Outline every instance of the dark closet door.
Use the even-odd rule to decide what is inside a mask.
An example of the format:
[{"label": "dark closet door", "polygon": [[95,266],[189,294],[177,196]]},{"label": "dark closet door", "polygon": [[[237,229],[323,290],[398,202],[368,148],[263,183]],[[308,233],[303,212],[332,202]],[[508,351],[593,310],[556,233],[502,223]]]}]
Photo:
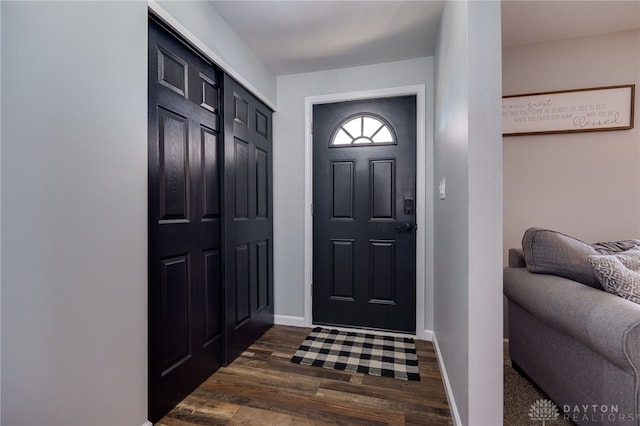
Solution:
[{"label": "dark closet door", "polygon": [[149,23],[148,121],[148,167],[149,259],[148,314],[149,322],[148,343],[149,419],[155,423],[221,365],[222,331],[221,190],[219,104],[219,74],[209,63],[165,32],[157,24]]},{"label": "dark closet door", "polygon": [[232,78],[225,74],[223,87],[224,93],[225,210],[226,328],[226,363],[230,362],[273,325],[272,216],[272,112]]}]

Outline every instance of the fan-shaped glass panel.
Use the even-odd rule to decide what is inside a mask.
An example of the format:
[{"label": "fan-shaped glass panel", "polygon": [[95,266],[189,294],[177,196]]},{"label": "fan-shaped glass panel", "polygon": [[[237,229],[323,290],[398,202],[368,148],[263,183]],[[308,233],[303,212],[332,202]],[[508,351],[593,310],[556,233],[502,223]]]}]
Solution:
[{"label": "fan-shaped glass panel", "polygon": [[342,126],[342,130],[343,129],[350,134],[353,138],[357,138],[362,136],[362,117],[358,117],[349,121]]},{"label": "fan-shaped glass panel", "polygon": [[368,144],[372,142],[371,139],[363,137],[361,137],[356,139],[351,143],[356,144]]},{"label": "fan-shaped glass panel", "polygon": [[331,146],[342,146],[372,144],[391,144],[395,143],[394,135],[388,124],[381,119],[371,115],[361,114],[342,123],[334,133],[331,142]]},{"label": "fan-shaped glass panel", "polygon": [[393,137],[390,131],[387,127],[382,127],[372,138],[374,143],[393,143],[394,141]]},{"label": "fan-shaped glass panel", "polygon": [[345,132],[341,127],[336,134],[333,140],[333,145],[347,145],[352,143],[353,139],[350,135]]},{"label": "fan-shaped glass panel", "polygon": [[384,127],[383,123],[376,119],[371,117],[363,117],[363,135],[371,139],[380,129]]}]

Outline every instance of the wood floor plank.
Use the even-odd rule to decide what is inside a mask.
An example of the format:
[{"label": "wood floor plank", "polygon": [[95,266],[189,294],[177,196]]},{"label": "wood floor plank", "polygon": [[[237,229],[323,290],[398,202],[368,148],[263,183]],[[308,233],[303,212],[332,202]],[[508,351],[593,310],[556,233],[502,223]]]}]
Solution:
[{"label": "wood floor plank", "polygon": [[237,365],[268,369],[274,370],[286,375],[289,374],[295,374],[305,376],[320,377],[340,381],[349,381],[351,377],[351,373],[335,370],[316,367],[311,367],[299,364],[292,363],[288,360],[283,361],[282,359],[268,361],[264,360],[243,358],[243,359],[238,358],[234,363],[237,362]]},{"label": "wood floor plank", "polygon": [[195,424],[190,420],[182,420],[174,416],[179,416],[176,412],[166,416],[157,423],[154,424],[157,426],[192,426]]},{"label": "wood floor plank", "polygon": [[[258,425],[270,425],[287,426],[307,424],[311,423],[307,418],[285,414],[277,413],[269,410],[265,410],[248,407],[242,407],[240,409],[228,424]],[[319,420],[313,422],[314,425],[331,425],[332,423]]]},{"label": "wood floor plank", "polygon": [[423,393],[409,392],[376,387],[363,384],[361,385],[352,383],[348,383],[329,381],[325,381],[320,386],[321,389],[327,389],[384,400],[391,401],[399,401],[412,403],[418,405],[422,405],[435,408],[446,409],[448,410],[448,406],[446,396],[438,393]]},{"label": "wood floor plank", "polygon": [[211,388],[206,390],[200,388],[200,392],[207,395],[208,398],[225,401],[247,407],[255,408],[308,419],[311,424],[318,422],[329,422],[335,424],[351,425],[352,424],[369,424],[374,425],[387,424],[387,422],[372,420],[370,416],[363,418],[351,415],[340,410],[333,410],[329,407],[310,406],[295,399],[288,398],[275,400],[269,397],[271,393],[262,391],[260,395],[248,393],[240,386],[218,383],[213,383]]},{"label": "wood floor plank", "polygon": [[221,424],[292,425],[324,425],[329,424],[352,425],[412,424],[419,425],[451,425],[452,421],[433,345],[429,342],[416,341],[421,381],[408,381],[290,363],[290,359],[311,329],[275,325],[231,364],[218,370],[156,425],[163,426],[193,426]]},{"label": "wood floor plank", "polygon": [[353,393],[323,389],[319,389],[318,393],[318,397],[330,399],[335,399],[373,407],[383,407],[389,410],[396,411],[404,413],[405,419],[405,423],[420,422],[424,425],[431,425],[431,422],[426,422],[427,419],[431,420],[437,419],[444,424],[448,424],[450,414],[448,408],[435,408],[430,406],[430,404],[421,405],[402,401],[391,400]]},{"label": "wood floor plank", "polygon": [[210,425],[225,424],[230,421],[242,406],[216,401],[204,400],[200,399],[196,397],[188,397],[184,400],[173,410],[158,423],[155,425],[168,426],[184,426],[196,424],[199,425]]},{"label": "wood floor plank", "polygon": [[[384,423],[387,419],[397,424],[404,423],[404,414],[384,409],[380,407],[365,407],[335,400],[329,401],[322,399],[314,398],[307,395],[285,391],[273,392],[267,392],[264,388],[245,383],[240,384],[224,376],[219,376],[213,382],[216,389],[223,389],[231,394],[243,396],[249,399],[255,400],[268,401],[275,405],[286,405],[300,408],[302,412],[315,411],[330,414],[336,413],[340,415],[373,422],[380,422]],[[209,380],[203,386],[206,390]]]},{"label": "wood floor plank", "polygon": [[316,393],[321,382],[323,379],[311,376],[289,375],[284,376],[277,371],[243,366],[231,366],[220,371],[218,375],[218,378],[239,383],[248,383],[255,386],[261,386],[268,390],[278,391],[283,390],[294,392],[307,395],[312,395]]},{"label": "wood floor plank", "polygon": [[421,379],[419,382],[411,381],[389,381],[388,378],[384,377],[365,375],[362,379],[362,384],[377,387],[381,389],[386,389],[393,391],[407,392],[413,394],[419,395],[422,397],[440,397],[445,398],[446,395],[440,378],[434,378],[423,376],[421,370]]}]

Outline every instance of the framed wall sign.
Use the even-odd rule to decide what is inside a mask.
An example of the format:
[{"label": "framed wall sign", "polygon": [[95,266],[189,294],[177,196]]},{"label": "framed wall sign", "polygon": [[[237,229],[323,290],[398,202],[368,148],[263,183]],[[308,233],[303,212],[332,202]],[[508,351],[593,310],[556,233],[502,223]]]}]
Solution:
[{"label": "framed wall sign", "polygon": [[514,136],[523,135],[622,130],[632,129],[634,125],[634,106],[635,84],[624,85],[516,95],[504,96],[502,102],[503,136]]}]

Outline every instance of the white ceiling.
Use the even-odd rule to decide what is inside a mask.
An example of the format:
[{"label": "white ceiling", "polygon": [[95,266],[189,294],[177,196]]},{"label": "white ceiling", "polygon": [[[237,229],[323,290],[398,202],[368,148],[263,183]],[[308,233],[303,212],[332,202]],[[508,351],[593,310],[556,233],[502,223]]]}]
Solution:
[{"label": "white ceiling", "polygon": [[395,61],[432,55],[435,48],[435,42],[443,4],[442,0],[434,1],[223,1],[211,0],[212,4],[234,29],[262,59],[275,74],[279,75],[339,68]]},{"label": "white ceiling", "polygon": [[[289,0],[229,1],[209,0],[218,11],[276,75],[282,75],[395,61],[433,55],[443,4],[442,0],[405,1]],[[586,0],[579,1],[507,0],[502,2],[502,33],[503,45],[515,45],[601,34],[640,28],[640,0],[615,1],[609,0],[594,1]]]}]

